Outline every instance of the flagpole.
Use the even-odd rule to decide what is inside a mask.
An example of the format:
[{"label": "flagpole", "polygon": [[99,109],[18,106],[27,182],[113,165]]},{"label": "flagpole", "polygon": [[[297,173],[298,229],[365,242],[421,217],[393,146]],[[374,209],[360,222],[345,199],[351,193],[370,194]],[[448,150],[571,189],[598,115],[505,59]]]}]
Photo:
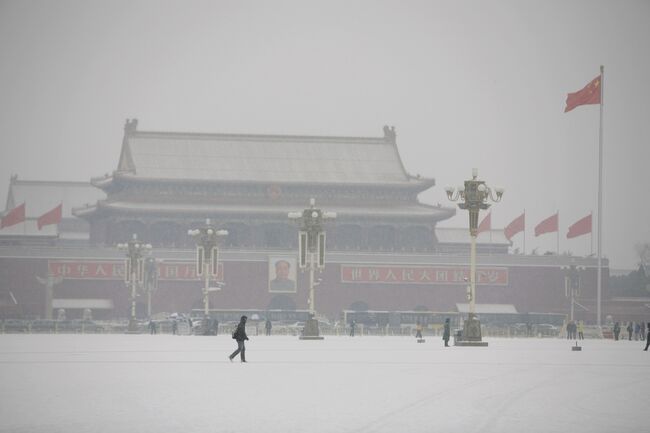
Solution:
[{"label": "flagpole", "polygon": [[[590,255],[593,256],[593,229],[591,226],[590,235]],[[590,226],[593,219],[593,211],[591,211],[590,216]]]},{"label": "flagpole", "polygon": [[597,217],[598,221],[597,248],[597,254],[598,258],[597,271],[597,325],[601,327],[601,305],[602,283],[602,213],[602,192],[603,138],[603,122],[604,100],[604,66],[600,65],[600,71],[601,75],[600,80],[600,89],[601,93],[600,106],[599,144],[598,189],[598,213]]},{"label": "flagpole", "polygon": [[559,237],[560,239],[559,230],[559,211],[558,209],[556,213],[557,215],[557,252],[558,257],[560,253],[559,250]]},{"label": "flagpole", "polygon": [[524,222],[523,239],[523,249],[524,257],[526,254],[526,244],[525,246],[526,239],[525,222],[525,207],[524,210]]}]

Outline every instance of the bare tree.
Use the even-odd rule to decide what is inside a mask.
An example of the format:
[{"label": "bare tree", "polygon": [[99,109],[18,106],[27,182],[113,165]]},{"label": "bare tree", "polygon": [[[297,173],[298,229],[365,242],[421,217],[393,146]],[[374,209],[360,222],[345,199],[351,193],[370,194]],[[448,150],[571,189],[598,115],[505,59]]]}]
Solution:
[{"label": "bare tree", "polygon": [[646,242],[642,243],[636,244],[635,248],[640,260],[640,264],[646,267],[650,266],[650,242]]}]

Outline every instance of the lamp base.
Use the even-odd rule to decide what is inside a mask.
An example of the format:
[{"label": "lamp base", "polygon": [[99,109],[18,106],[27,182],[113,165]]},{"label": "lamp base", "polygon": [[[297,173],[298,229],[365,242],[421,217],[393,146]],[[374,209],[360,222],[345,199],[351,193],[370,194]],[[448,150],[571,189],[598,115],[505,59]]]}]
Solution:
[{"label": "lamp base", "polygon": [[306,322],[301,335],[298,339],[305,340],[322,340],[325,338],[319,335],[319,328],[318,321],[312,317],[306,321]]},{"label": "lamp base", "polygon": [[137,325],[137,321],[134,319],[130,319],[128,325],[127,329],[125,333],[128,334],[139,334],[140,332]]},{"label": "lamp base", "polygon": [[464,322],[462,334],[454,343],[455,346],[478,347],[487,347],[489,343],[482,341],[480,321],[474,313],[470,313],[466,321]]}]

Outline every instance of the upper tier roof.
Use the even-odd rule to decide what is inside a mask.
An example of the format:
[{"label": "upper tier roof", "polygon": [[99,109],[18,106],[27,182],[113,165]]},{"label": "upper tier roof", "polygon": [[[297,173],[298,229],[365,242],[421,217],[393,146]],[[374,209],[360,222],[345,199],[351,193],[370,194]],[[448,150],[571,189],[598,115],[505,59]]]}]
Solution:
[{"label": "upper tier roof", "polygon": [[423,190],[433,185],[435,180],[410,176],[405,170],[397,150],[394,128],[384,127],[384,137],[344,137],[236,134],[209,134],[137,131],[137,120],[127,121],[119,164],[115,174],[121,177],[152,180],[236,181],[272,183],[381,184],[412,186]]}]

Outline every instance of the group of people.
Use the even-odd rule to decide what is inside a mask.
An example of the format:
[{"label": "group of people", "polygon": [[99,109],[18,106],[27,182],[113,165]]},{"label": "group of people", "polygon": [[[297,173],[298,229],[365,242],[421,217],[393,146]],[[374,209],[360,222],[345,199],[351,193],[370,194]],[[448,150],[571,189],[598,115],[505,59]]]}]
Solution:
[{"label": "group of people", "polygon": [[[640,341],[646,340],[646,335],[650,333],[650,322],[647,323],[643,322],[633,322],[631,321],[627,323],[625,330],[626,330],[628,334],[628,339],[630,342],[633,338],[637,341],[642,340]],[[614,339],[619,341],[619,336],[621,332],[621,322],[615,322],[613,329]]]},{"label": "group of people", "polygon": [[[450,328],[450,319],[446,317],[443,329],[443,333],[442,338],[444,342],[444,347],[449,347],[448,343],[450,338],[451,333]],[[416,323],[416,339],[423,339],[422,334],[423,326],[418,319]]]},{"label": "group of people", "polygon": [[584,325],[583,321],[576,322],[571,320],[566,326],[567,339],[577,339],[584,340]]}]

